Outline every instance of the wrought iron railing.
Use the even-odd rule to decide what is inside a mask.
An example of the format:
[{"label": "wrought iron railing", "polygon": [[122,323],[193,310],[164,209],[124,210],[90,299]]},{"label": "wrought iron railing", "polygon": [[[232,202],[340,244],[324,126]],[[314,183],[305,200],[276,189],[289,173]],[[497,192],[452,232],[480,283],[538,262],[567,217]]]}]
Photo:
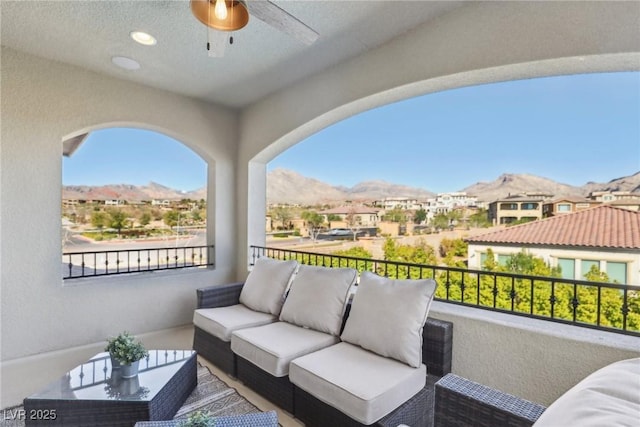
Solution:
[{"label": "wrought iron railing", "polygon": [[474,270],[442,266],[427,265],[336,255],[267,247],[251,246],[251,264],[262,255],[277,259],[297,259],[300,263],[329,267],[348,267],[363,271],[371,271],[383,276],[400,279],[416,279],[433,278],[438,284],[435,299],[439,301],[545,320],[636,336],[640,336],[640,286],[605,283],[540,276],[532,276],[484,270]]},{"label": "wrought iron railing", "polygon": [[166,248],[153,248],[84,252],[73,252],[63,253],[63,279],[71,279],[87,277],[165,270],[212,266],[214,262],[214,245],[209,246],[197,246]]}]

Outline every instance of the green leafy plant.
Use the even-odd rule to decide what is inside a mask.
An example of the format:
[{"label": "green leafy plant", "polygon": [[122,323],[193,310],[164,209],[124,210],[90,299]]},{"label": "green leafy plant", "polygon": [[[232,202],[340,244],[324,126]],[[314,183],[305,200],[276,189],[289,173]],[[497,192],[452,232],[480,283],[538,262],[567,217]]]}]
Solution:
[{"label": "green leafy plant", "polygon": [[197,411],[192,414],[184,421],[179,425],[182,427],[215,427],[215,420],[209,412]]},{"label": "green leafy plant", "polygon": [[112,356],[122,364],[127,365],[142,359],[148,356],[148,352],[140,341],[126,331],[115,337],[109,338],[105,350],[109,352]]}]

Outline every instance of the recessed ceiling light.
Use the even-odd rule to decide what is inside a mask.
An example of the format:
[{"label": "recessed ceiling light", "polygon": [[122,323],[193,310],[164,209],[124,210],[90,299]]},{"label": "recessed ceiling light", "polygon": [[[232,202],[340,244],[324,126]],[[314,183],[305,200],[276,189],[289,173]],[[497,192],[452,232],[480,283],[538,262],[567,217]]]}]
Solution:
[{"label": "recessed ceiling light", "polygon": [[140,44],[149,46],[157,44],[157,40],[151,35],[147,33],[139,31],[134,31],[130,33],[131,38],[135,41]]},{"label": "recessed ceiling light", "polygon": [[125,57],[121,56],[116,56],[112,57],[112,63],[119,67],[128,70],[136,70],[140,68],[140,64],[136,61],[130,58]]}]

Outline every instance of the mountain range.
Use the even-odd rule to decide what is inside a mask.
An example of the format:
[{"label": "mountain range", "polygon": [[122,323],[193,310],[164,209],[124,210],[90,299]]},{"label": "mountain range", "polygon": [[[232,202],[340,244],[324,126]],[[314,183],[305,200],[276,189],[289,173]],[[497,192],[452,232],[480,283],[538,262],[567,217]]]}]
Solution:
[{"label": "mountain range", "polygon": [[[267,174],[267,203],[295,203],[303,205],[334,203],[347,200],[373,200],[388,197],[407,197],[421,200],[435,196],[435,193],[425,189],[378,181],[369,181],[360,183],[352,187],[334,186],[287,169],[274,169]],[[589,182],[580,187],[559,183],[550,179],[528,174],[514,174],[504,173],[491,182],[479,182],[458,190],[477,197],[479,201],[489,202],[513,194],[539,192],[552,194],[556,196],[585,196],[594,191],[629,191],[635,193],[640,197],[640,171],[633,175],[614,179],[606,183]]]},{"label": "mountain range", "polygon": [[[370,201],[387,197],[408,197],[423,200],[432,197],[436,194],[426,189],[379,181],[370,181],[362,182],[352,187],[334,186],[316,179],[304,176],[295,171],[284,169],[275,169],[267,173],[267,200],[269,204],[282,203],[307,205],[340,203],[347,200],[360,201]],[[556,196],[585,196],[594,191],[628,191],[637,194],[640,198],[640,171],[633,175],[617,178],[605,183],[589,182],[580,187],[563,184],[547,178],[526,174],[514,174],[504,173],[491,182],[479,182],[458,190],[477,197],[479,201],[489,202],[513,194],[528,192],[540,192],[552,194]],[[96,200],[121,199],[130,201],[160,199],[174,200],[187,199],[199,200],[206,199],[206,188],[186,192],[178,190],[153,182],[143,186],[120,184],[97,186],[63,186],[63,199]]]},{"label": "mountain range", "polygon": [[63,186],[62,193],[62,199],[95,200],[113,200],[117,199],[131,201],[147,201],[155,199],[164,200],[175,200],[188,199],[197,200],[206,199],[206,188],[186,192],[174,189],[151,181],[149,184],[142,186],[127,184],[114,184],[99,186],[88,186],[84,185],[76,186]]}]

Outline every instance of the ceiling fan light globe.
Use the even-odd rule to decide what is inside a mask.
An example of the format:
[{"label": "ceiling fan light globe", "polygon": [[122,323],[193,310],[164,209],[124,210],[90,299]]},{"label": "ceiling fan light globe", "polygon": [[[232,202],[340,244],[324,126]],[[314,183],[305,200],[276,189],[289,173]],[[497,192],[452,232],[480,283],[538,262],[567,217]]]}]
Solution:
[{"label": "ceiling fan light globe", "polygon": [[217,19],[224,20],[227,18],[228,14],[225,0],[216,0],[214,12]]},{"label": "ceiling fan light globe", "polygon": [[[235,31],[240,29],[247,25],[249,18],[249,13],[245,3],[237,0],[191,0],[190,4],[192,13],[200,22],[209,27],[222,31]],[[216,13],[217,3],[223,1],[226,7],[227,15],[225,19],[218,18]]]}]

